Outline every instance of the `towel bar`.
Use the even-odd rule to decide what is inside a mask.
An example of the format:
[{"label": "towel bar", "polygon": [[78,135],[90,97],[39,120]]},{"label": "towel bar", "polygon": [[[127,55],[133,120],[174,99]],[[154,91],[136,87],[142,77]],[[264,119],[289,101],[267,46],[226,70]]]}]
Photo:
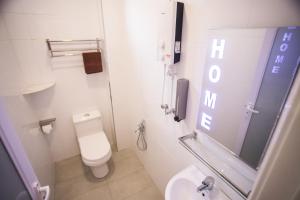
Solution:
[{"label": "towel bar", "polygon": [[[54,40],[46,39],[47,46],[50,53],[51,57],[56,57],[73,56],[80,55],[84,52],[90,52],[94,51],[101,52],[100,43],[102,40],[97,38],[95,39],[90,39],[72,40]],[[68,45],[77,44],[77,45],[81,44],[85,44],[88,42],[95,42],[95,48],[83,48],[65,49],[55,49],[54,50],[53,45]],[[74,52],[74,51],[79,53],[71,53],[69,52]]]},{"label": "towel bar", "polygon": [[233,182],[225,175],[218,169],[214,166],[202,156],[201,157],[201,153],[192,147],[189,143],[190,142],[196,144],[195,142],[197,139],[197,134],[195,131],[194,133],[183,136],[178,138],[180,144],[187,150],[207,167],[222,180],[231,188],[244,199],[248,199],[246,198],[248,197],[250,192],[247,193],[242,190],[238,185]]}]

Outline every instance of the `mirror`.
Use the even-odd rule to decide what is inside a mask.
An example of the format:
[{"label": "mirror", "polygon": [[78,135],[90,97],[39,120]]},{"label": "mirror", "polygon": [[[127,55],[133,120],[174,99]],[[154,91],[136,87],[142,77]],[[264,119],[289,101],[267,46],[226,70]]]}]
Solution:
[{"label": "mirror", "polygon": [[203,80],[197,125],[197,129],[208,135],[220,144],[225,147],[250,166],[256,169],[259,165],[267,148],[273,133],[298,70],[300,59],[300,27],[284,27],[280,28],[240,29],[217,29],[209,31],[209,44],[207,54]]}]

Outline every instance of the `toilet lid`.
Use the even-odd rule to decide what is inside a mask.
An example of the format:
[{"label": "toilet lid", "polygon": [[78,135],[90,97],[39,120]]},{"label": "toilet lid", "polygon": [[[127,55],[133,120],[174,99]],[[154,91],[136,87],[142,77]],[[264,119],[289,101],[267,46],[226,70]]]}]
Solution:
[{"label": "toilet lid", "polygon": [[101,159],[109,154],[110,150],[110,145],[104,132],[100,132],[90,135],[81,137],[78,139],[81,152],[81,156],[85,159],[91,161],[95,161]]}]

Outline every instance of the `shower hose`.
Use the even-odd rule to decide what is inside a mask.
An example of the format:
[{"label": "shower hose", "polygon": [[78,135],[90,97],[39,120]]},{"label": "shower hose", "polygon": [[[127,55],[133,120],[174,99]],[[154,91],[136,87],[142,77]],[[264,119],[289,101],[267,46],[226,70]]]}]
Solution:
[{"label": "shower hose", "polygon": [[138,127],[136,131],[134,132],[138,134],[137,141],[136,143],[137,147],[140,151],[144,151],[147,150],[147,143],[145,137],[145,121],[142,121],[142,122],[138,124]]}]

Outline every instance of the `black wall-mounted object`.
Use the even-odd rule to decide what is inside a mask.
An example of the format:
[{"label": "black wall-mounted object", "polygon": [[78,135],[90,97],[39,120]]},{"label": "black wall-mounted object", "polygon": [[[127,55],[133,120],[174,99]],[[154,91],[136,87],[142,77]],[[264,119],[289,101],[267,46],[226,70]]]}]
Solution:
[{"label": "black wall-mounted object", "polygon": [[184,3],[180,2],[175,2],[174,21],[175,22],[174,29],[174,42],[172,60],[173,64],[177,63],[180,61],[181,51],[182,30],[183,24],[183,17],[184,7]]}]

